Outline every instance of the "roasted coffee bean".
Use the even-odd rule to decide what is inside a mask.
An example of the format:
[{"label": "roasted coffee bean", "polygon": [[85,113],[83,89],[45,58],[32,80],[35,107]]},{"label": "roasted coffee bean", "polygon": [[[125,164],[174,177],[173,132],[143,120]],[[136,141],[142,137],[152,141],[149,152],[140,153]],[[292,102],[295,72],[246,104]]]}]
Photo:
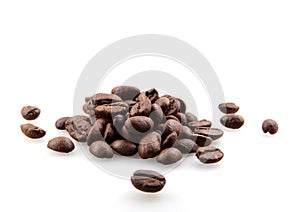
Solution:
[{"label": "roasted coffee bean", "polygon": [[28,137],[34,139],[41,138],[47,133],[42,129],[41,128],[29,123],[25,124],[22,124],[20,127],[22,132]]},{"label": "roasted coffee bean", "polygon": [[131,156],[137,153],[137,146],[133,143],[129,141],[125,140],[115,140],[115,141],[111,143],[111,147],[118,153],[121,155],[126,156]]},{"label": "roasted coffee bean", "polygon": [[195,121],[197,121],[197,117],[193,114],[189,112],[186,112],[185,114],[187,119],[187,123]]},{"label": "roasted coffee bean", "polygon": [[192,129],[194,129],[200,127],[211,127],[212,124],[211,121],[204,119],[203,120],[197,121],[193,121],[188,123],[187,126],[191,128]]},{"label": "roasted coffee bean", "polygon": [[150,116],[149,117],[153,120],[155,124],[159,124],[159,123],[163,122],[164,118],[164,114],[160,106],[154,103],[155,104],[152,104]]},{"label": "roasted coffee bean", "polygon": [[118,96],[123,100],[133,100],[135,96],[136,97],[140,92],[141,91],[137,88],[132,86],[117,86],[112,89],[111,93],[114,94]]},{"label": "roasted coffee bean", "polygon": [[178,149],[181,153],[185,154],[190,153],[195,153],[199,146],[195,143],[196,142],[190,139],[181,139],[177,141],[176,142],[173,147]]},{"label": "roasted coffee bean", "polygon": [[138,148],[138,152],[141,158],[145,159],[154,157],[160,152],[161,148],[161,135],[157,132],[154,131],[144,136],[140,141]]},{"label": "roasted coffee bean", "polygon": [[115,139],[116,141],[117,135],[117,134],[114,129],[113,125],[110,123],[109,122],[106,126],[104,133],[104,140],[108,143],[112,143]]},{"label": "roasted coffee bean", "polygon": [[151,131],[154,126],[154,124],[151,118],[143,116],[133,116],[135,117],[131,117],[125,121],[124,125],[125,127],[128,131],[130,133],[143,132],[141,133]]},{"label": "roasted coffee bean", "polygon": [[117,95],[113,94],[98,93],[98,94],[93,95],[91,99],[92,104],[97,106],[100,105],[105,104],[109,104],[115,102],[119,102],[123,100]]},{"label": "roasted coffee bean", "polygon": [[48,148],[55,151],[64,153],[68,153],[74,150],[75,147],[72,141],[68,138],[63,136],[58,136],[60,137],[56,137],[50,140],[49,141],[47,145]]},{"label": "roasted coffee bean", "polygon": [[239,106],[236,106],[235,103],[227,102],[229,103],[222,103],[218,105],[220,106],[218,106],[221,112],[228,114],[232,114],[237,112],[239,110]]},{"label": "roasted coffee bean", "polygon": [[155,102],[159,97],[158,91],[156,89],[152,88],[153,89],[149,89],[149,90],[145,92],[145,94],[150,100],[152,104],[155,103]]},{"label": "roasted coffee bean", "polygon": [[234,129],[238,129],[239,128],[244,124],[244,120],[242,116],[235,114],[226,114],[228,115],[224,115],[220,120],[221,124],[228,128]]},{"label": "roasted coffee bean", "polygon": [[113,151],[111,147],[104,141],[96,141],[92,143],[89,148],[90,153],[94,155],[95,157],[100,158],[112,158],[113,156]]},{"label": "roasted coffee bean", "polygon": [[91,127],[90,121],[89,117],[85,116],[74,116],[70,118],[65,122],[65,127],[70,136],[74,139],[80,142],[85,142],[86,140],[86,138]]},{"label": "roasted coffee bean", "polygon": [[148,98],[146,99],[138,102],[131,108],[130,112],[130,116],[149,116],[149,115],[151,111],[152,106],[151,102]]},{"label": "roasted coffee bean", "polygon": [[185,103],[182,99],[178,98],[177,99],[180,103],[180,111],[178,112],[183,113],[187,112],[186,111],[186,104]]},{"label": "roasted coffee bean", "polygon": [[195,141],[196,144],[201,147],[208,146],[211,144],[212,144],[213,140],[212,138],[204,135],[198,134],[193,134],[188,138],[190,139],[194,141]]},{"label": "roasted coffee bean", "polygon": [[180,124],[181,123],[172,119],[170,119],[166,121],[165,125],[165,129],[163,133],[165,135],[169,135],[172,131],[173,133],[173,131],[177,133],[178,136],[181,130],[182,125]]},{"label": "roasted coffee bean", "polygon": [[96,121],[91,128],[90,128],[86,137],[87,144],[90,145],[95,141],[104,140],[103,135],[104,137],[104,134],[107,124],[111,122],[109,119],[105,118],[100,118],[96,120]]},{"label": "roasted coffee bean", "polygon": [[175,115],[183,126],[186,126],[187,124],[187,119],[185,114],[183,113],[176,113]]},{"label": "roasted coffee bean", "polygon": [[179,136],[180,139],[185,138],[190,138],[190,137],[193,133],[193,132],[190,128],[186,126],[182,126]]},{"label": "roasted coffee bean", "polygon": [[164,149],[157,157],[157,161],[165,165],[169,165],[177,162],[182,159],[182,154],[178,149],[174,148],[166,148],[168,149]]},{"label": "roasted coffee bean", "polygon": [[159,98],[154,102],[160,106],[164,113],[165,114],[166,114],[166,110],[167,111],[170,104],[170,100],[166,97],[161,97]]},{"label": "roasted coffee bean", "polygon": [[180,111],[180,101],[176,98],[172,96],[168,95],[165,95],[161,97],[165,97],[169,99],[169,103],[168,107],[165,112],[166,115],[174,115]]},{"label": "roasted coffee bean", "polygon": [[40,113],[41,112],[39,108],[34,106],[24,106],[21,110],[21,115],[22,115],[24,119],[29,120],[33,120],[39,117]]},{"label": "roasted coffee bean", "polygon": [[271,119],[267,119],[263,122],[262,127],[262,129],[264,133],[270,132],[268,133],[273,134],[277,133],[278,129],[278,125],[277,122]]},{"label": "roasted coffee bean", "polygon": [[95,114],[105,118],[109,118],[111,119],[115,116],[119,114],[123,115],[127,113],[129,111],[129,107],[127,103],[123,102],[116,102],[114,103],[108,104],[104,104],[96,107],[95,110]]},{"label": "roasted coffee bean", "polygon": [[135,188],[144,192],[149,192],[153,193],[162,190],[162,189],[166,183],[166,180],[164,176],[157,172],[149,170],[139,170],[135,172],[134,172],[132,178],[131,176],[131,181]]},{"label": "roasted coffee bean", "polygon": [[224,155],[222,151],[220,149],[213,147],[199,147],[196,152],[196,156],[202,163],[209,164],[218,162],[222,159]]},{"label": "roasted coffee bean", "polygon": [[177,133],[175,131],[173,132],[172,132],[168,135],[167,136],[164,140],[163,138],[162,147],[163,149],[168,148],[173,146],[176,141],[178,137]]},{"label": "roasted coffee bean", "polygon": [[65,122],[71,117],[61,117],[63,118],[59,118],[55,123],[55,127],[60,130],[65,130]]},{"label": "roasted coffee bean", "polygon": [[214,140],[218,139],[218,138],[222,137],[223,133],[223,131],[217,128],[209,128],[203,127],[199,127],[194,129],[194,133],[206,136],[212,138]]}]

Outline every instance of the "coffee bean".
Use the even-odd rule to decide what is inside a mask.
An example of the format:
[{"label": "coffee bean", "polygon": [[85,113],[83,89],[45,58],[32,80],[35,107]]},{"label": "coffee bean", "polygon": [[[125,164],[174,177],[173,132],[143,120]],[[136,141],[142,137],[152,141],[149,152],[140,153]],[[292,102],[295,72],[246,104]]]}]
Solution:
[{"label": "coffee bean", "polygon": [[104,141],[96,141],[92,143],[89,148],[90,153],[94,155],[95,157],[100,158],[112,158],[113,156],[113,151],[111,147]]},{"label": "coffee bean", "polygon": [[145,94],[150,100],[152,104],[155,103],[155,102],[159,97],[158,91],[156,89],[152,88],[153,89],[149,89],[149,90],[145,92]]},{"label": "coffee bean", "polygon": [[161,97],[165,97],[169,99],[169,103],[167,109],[166,107],[165,114],[168,115],[174,115],[180,111],[180,101],[176,98],[172,96],[168,95],[165,95]]},{"label": "coffee bean", "polygon": [[175,115],[178,119],[181,124],[181,125],[186,126],[187,124],[187,119],[185,114],[183,113],[176,113]]},{"label": "coffee bean", "polygon": [[151,102],[148,98],[146,99],[138,102],[131,108],[130,112],[130,116],[149,116],[149,115],[151,111],[152,106]]},{"label": "coffee bean", "polygon": [[178,149],[181,153],[185,154],[190,153],[195,153],[199,146],[195,143],[196,142],[190,139],[181,139],[177,141],[176,141],[175,145],[173,147]]},{"label": "coffee bean", "polygon": [[273,134],[277,133],[278,129],[278,125],[277,122],[271,119],[267,119],[263,122],[262,127],[262,129],[264,133],[270,132],[268,133]]},{"label": "coffee bean", "polygon": [[109,104],[104,104],[96,107],[95,109],[95,113],[96,115],[100,115],[102,117],[111,119],[115,116],[119,114],[123,115],[127,113],[129,109],[129,107],[127,103],[123,102],[117,102]]},{"label": "coffee bean", "polygon": [[242,116],[235,114],[226,114],[228,115],[224,115],[220,120],[221,124],[228,128],[234,129],[238,129],[239,128],[244,124],[244,120]]},{"label": "coffee bean", "polygon": [[154,126],[153,120],[148,117],[142,116],[133,116],[135,117],[131,117],[125,121],[124,125],[126,129],[127,129],[129,133],[134,133],[139,132],[143,133],[146,132],[151,131]]},{"label": "coffee bean", "polygon": [[47,145],[48,148],[55,151],[64,153],[68,153],[74,150],[75,147],[72,141],[68,138],[63,136],[58,136],[60,137],[56,137],[50,140],[49,141]]},{"label": "coffee bean", "polygon": [[131,181],[135,188],[144,192],[152,192],[152,193],[160,191],[164,186],[166,184],[166,180],[164,176],[157,172],[149,170],[139,170],[134,172],[132,178],[131,176]]},{"label": "coffee bean", "polygon": [[32,106],[24,106],[21,110],[21,115],[22,115],[24,119],[29,120],[33,120],[37,118],[38,118],[38,115],[39,117],[41,111],[40,110],[38,107]]},{"label": "coffee bean", "polygon": [[151,112],[149,116],[154,122],[156,124],[160,124],[164,119],[164,114],[160,106],[154,103],[153,105],[152,103]]},{"label": "coffee bean", "polygon": [[113,125],[110,123],[109,122],[106,126],[104,133],[104,137],[103,135],[105,141],[110,144],[111,143],[115,140],[116,140],[117,136],[117,134],[114,129]]},{"label": "coffee bean", "polygon": [[32,124],[28,123],[26,124],[22,124],[20,127],[22,132],[28,137],[33,139],[42,138],[44,135],[45,137],[46,132],[42,129]]},{"label": "coffee bean", "polygon": [[178,136],[181,130],[182,125],[179,122],[172,119],[170,119],[166,121],[165,125],[165,129],[163,133],[165,135],[169,135],[172,131],[173,133],[173,131],[177,133]]},{"label": "coffee bean", "polygon": [[178,137],[177,133],[175,131],[173,132],[172,132],[168,135],[167,136],[163,141],[161,146],[162,146],[163,149],[168,148],[173,146],[176,141]]},{"label": "coffee bean", "polygon": [[141,158],[145,159],[154,157],[160,152],[161,148],[161,135],[157,132],[154,131],[154,132],[149,133],[143,137],[140,141],[138,148],[138,152]]},{"label": "coffee bean", "polygon": [[61,117],[63,118],[59,118],[55,123],[55,127],[60,130],[65,130],[65,122],[71,117]]},{"label": "coffee bean", "polygon": [[91,127],[91,125],[89,117],[85,116],[74,116],[70,118],[65,122],[65,127],[70,136],[74,139],[80,142],[85,142],[86,140],[86,138]]},{"label": "coffee bean", "polygon": [[114,94],[118,96],[123,100],[133,100],[135,96],[136,97],[140,92],[141,91],[137,88],[132,86],[117,86],[112,89],[111,93]]},{"label": "coffee bean", "polygon": [[223,133],[223,131],[217,128],[211,128],[203,127],[199,127],[194,129],[194,133],[206,136],[212,138],[214,140],[218,139],[218,138],[222,137]]},{"label": "coffee bean", "polygon": [[112,122],[109,119],[105,118],[99,118],[101,119],[97,119],[95,123],[90,128],[86,137],[87,144],[90,145],[95,141],[104,140],[104,138],[103,138],[106,127],[109,122]]},{"label": "coffee bean", "polygon": [[195,141],[196,144],[201,147],[208,146],[211,144],[212,144],[213,140],[212,138],[204,135],[198,134],[192,134],[189,138],[194,141]]},{"label": "coffee bean", "polygon": [[160,106],[164,113],[165,115],[166,113],[166,112],[169,106],[170,102],[170,100],[166,97],[161,97],[159,98],[154,102]]},{"label": "coffee bean", "polygon": [[230,103],[222,103],[218,105],[220,106],[218,106],[221,112],[228,114],[232,114],[237,112],[239,110],[239,106],[236,106],[235,103],[234,103],[228,102]]},{"label": "coffee bean", "polygon": [[186,112],[185,114],[187,119],[187,123],[195,121],[197,121],[197,116],[196,116],[193,114],[189,112]]},{"label": "coffee bean", "polygon": [[169,165],[177,162],[182,159],[182,154],[178,149],[174,148],[166,148],[168,149],[164,149],[157,157],[157,161],[165,165]]},{"label": "coffee bean", "polygon": [[93,95],[91,99],[92,104],[97,106],[100,105],[105,104],[109,104],[115,102],[119,102],[123,100],[117,95],[113,94],[98,93],[98,94]]},{"label": "coffee bean", "polygon": [[137,148],[135,144],[129,141],[125,140],[115,140],[115,141],[111,143],[111,147],[118,153],[121,155],[126,156],[131,156],[137,153]]},{"label": "coffee bean", "polygon": [[193,132],[190,128],[186,126],[182,126],[179,136],[180,139],[185,138],[190,138],[190,137],[193,133]]},{"label": "coffee bean", "polygon": [[220,149],[213,147],[199,147],[196,152],[196,156],[202,163],[209,164],[218,162],[222,159],[224,155],[222,151]]},{"label": "coffee bean", "polygon": [[200,127],[211,127],[212,124],[211,121],[204,119],[203,120],[197,121],[193,121],[188,123],[187,126],[191,128],[192,129],[194,129]]},{"label": "coffee bean", "polygon": [[181,99],[180,98],[176,98],[180,103],[180,111],[178,112],[183,113],[187,112],[186,111],[186,106],[185,102]]}]

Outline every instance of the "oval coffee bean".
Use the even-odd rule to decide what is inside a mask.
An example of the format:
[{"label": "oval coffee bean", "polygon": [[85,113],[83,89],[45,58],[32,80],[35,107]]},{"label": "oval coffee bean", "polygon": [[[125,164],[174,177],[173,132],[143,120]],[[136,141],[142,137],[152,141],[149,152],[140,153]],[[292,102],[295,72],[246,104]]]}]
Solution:
[{"label": "oval coffee bean", "polygon": [[190,139],[181,139],[177,141],[173,147],[178,149],[181,153],[185,154],[190,153],[195,153],[199,146],[195,143],[196,142]]},{"label": "oval coffee bean", "polygon": [[164,113],[165,115],[166,113],[166,112],[169,106],[170,102],[170,100],[166,97],[161,97],[159,98],[154,102],[160,106]]},{"label": "oval coffee bean", "polygon": [[111,143],[115,140],[116,140],[117,134],[114,129],[113,125],[110,123],[109,122],[106,126],[104,133],[104,136],[103,137],[106,142],[110,144]]},{"label": "oval coffee bean", "polygon": [[177,133],[175,132],[173,132],[169,134],[163,141],[161,145],[163,149],[168,148],[173,146],[176,141],[178,137]]},{"label": "oval coffee bean", "polygon": [[55,123],[55,127],[60,130],[65,130],[65,122],[71,117],[61,117],[63,118],[59,118]]},{"label": "oval coffee bean", "polygon": [[201,119],[203,120],[189,122],[189,123],[186,125],[192,129],[194,129],[198,127],[211,127],[212,124],[211,121],[205,119]]},{"label": "oval coffee bean", "polygon": [[190,137],[193,133],[193,132],[190,128],[186,126],[182,126],[179,136],[181,138],[190,138]]},{"label": "oval coffee bean", "polygon": [[42,129],[32,124],[26,123],[28,124],[22,124],[20,127],[22,132],[28,137],[33,139],[42,138],[44,135],[45,137],[46,132]]},{"label": "oval coffee bean", "polygon": [[135,117],[131,117],[125,121],[124,125],[130,134],[131,133],[135,133],[135,131],[140,132],[146,132],[152,130],[152,129],[154,126],[154,124],[151,118],[144,116],[133,116]]},{"label": "oval coffee bean", "polygon": [[100,93],[96,93],[98,94],[93,95],[91,99],[92,104],[97,106],[100,105],[105,104],[109,104],[115,102],[119,102],[123,100],[117,95],[113,94]]},{"label": "oval coffee bean", "polygon": [[141,158],[145,159],[154,157],[160,152],[161,148],[161,135],[157,132],[154,131],[144,136],[140,141],[138,148],[138,152]]},{"label": "oval coffee bean", "polygon": [[149,116],[154,122],[155,124],[159,124],[159,123],[163,122],[164,118],[164,114],[160,106],[154,103],[153,105],[152,103],[151,112]]},{"label": "oval coffee bean", "polygon": [[157,161],[165,165],[169,165],[177,162],[182,159],[182,154],[178,149],[174,148],[166,148],[168,149],[164,149],[157,157]]},{"label": "oval coffee bean", "polygon": [[206,136],[212,138],[214,140],[218,139],[218,138],[222,137],[223,133],[223,131],[217,128],[211,128],[203,127],[199,127],[194,129],[194,133]]},{"label": "oval coffee bean", "polygon": [[211,144],[212,144],[213,140],[211,137],[206,136],[199,134],[192,134],[190,137],[191,140],[195,141],[196,144],[201,147],[208,146]]},{"label": "oval coffee bean", "polygon": [[39,117],[41,111],[40,110],[38,107],[32,106],[24,106],[21,110],[21,115],[22,115],[24,119],[29,120],[33,120],[37,118],[38,118],[38,115]]},{"label": "oval coffee bean", "polygon": [[152,105],[150,100],[148,98],[142,101],[137,102],[131,109],[130,112],[130,116],[149,116],[149,113],[150,115]]},{"label": "oval coffee bean", "polygon": [[92,143],[89,148],[90,153],[94,155],[95,157],[100,158],[112,158],[113,156],[113,151],[111,147],[104,141],[96,141]]},{"label": "oval coffee bean", "polygon": [[126,156],[131,156],[137,153],[137,148],[135,144],[129,141],[125,140],[115,140],[115,141],[111,143],[111,147],[118,153],[121,155]]},{"label": "oval coffee bean", "polygon": [[228,128],[234,129],[238,129],[239,128],[244,124],[244,120],[242,116],[235,114],[226,114],[228,115],[224,115],[220,120],[221,124]]},{"label": "oval coffee bean", "polygon": [[56,137],[50,140],[49,141],[47,145],[48,148],[55,151],[64,153],[68,153],[74,150],[75,147],[73,142],[68,138],[63,136],[58,136],[60,137]]},{"label": "oval coffee bean", "polygon": [[137,88],[132,86],[117,86],[112,89],[111,93],[114,94],[118,96],[123,100],[133,100],[135,96],[136,97],[140,92],[141,91]]},{"label": "oval coffee bean", "polygon": [[100,116],[104,118],[106,118],[113,119],[111,118],[119,114],[123,115],[127,113],[129,108],[128,104],[124,102],[117,102],[109,104],[104,104],[96,107],[95,110],[95,114]]},{"label": "oval coffee bean", "polygon": [[152,193],[160,191],[164,186],[166,184],[166,180],[164,176],[157,172],[149,170],[139,170],[135,172],[131,178],[131,181],[135,188],[144,192],[152,192]]},{"label": "oval coffee bean", "polygon": [[86,138],[91,127],[91,125],[89,117],[85,116],[83,116],[77,115],[79,116],[74,116],[68,119],[67,120],[65,123],[65,127],[70,136],[74,139],[80,142],[85,142],[86,140]]},{"label": "oval coffee bean", "polygon": [[262,127],[262,129],[264,133],[270,132],[268,133],[273,134],[277,133],[278,129],[278,125],[277,122],[271,119],[267,119],[263,122]]},{"label": "oval coffee bean", "polygon": [[159,97],[158,91],[156,89],[152,88],[153,89],[149,89],[149,90],[145,92],[145,95],[150,99],[151,103],[155,103],[155,102]]},{"label": "oval coffee bean", "polygon": [[231,114],[235,113],[239,110],[239,106],[236,106],[235,103],[227,102],[229,103],[222,103],[218,105],[220,106],[218,106],[220,111],[227,114]]},{"label": "oval coffee bean", "polygon": [[165,97],[169,99],[169,104],[166,110],[164,111],[166,115],[174,115],[180,111],[180,101],[176,98],[170,95],[165,95],[161,97]]},{"label": "oval coffee bean", "polygon": [[224,155],[222,151],[220,149],[213,147],[199,147],[196,152],[196,156],[202,163],[209,164],[218,162],[222,159]]},{"label": "oval coffee bean", "polygon": [[163,133],[165,135],[169,135],[172,131],[173,133],[173,131],[177,133],[178,136],[181,130],[182,126],[180,123],[180,122],[177,121],[172,119],[170,119],[166,121],[165,125],[165,129]]}]

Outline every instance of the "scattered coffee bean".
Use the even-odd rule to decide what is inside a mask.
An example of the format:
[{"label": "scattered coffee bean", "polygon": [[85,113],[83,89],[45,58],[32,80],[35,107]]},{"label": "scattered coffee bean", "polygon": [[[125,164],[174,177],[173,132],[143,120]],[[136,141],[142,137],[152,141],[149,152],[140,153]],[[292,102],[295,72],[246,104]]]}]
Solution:
[{"label": "scattered coffee bean", "polygon": [[235,103],[234,103],[228,102],[230,103],[222,103],[218,105],[220,106],[218,106],[221,112],[228,114],[232,114],[237,112],[239,110],[239,106],[236,106]]},{"label": "scattered coffee bean", "polygon": [[22,115],[24,119],[29,120],[33,120],[39,117],[40,113],[41,112],[39,108],[34,106],[24,106],[21,110],[21,115]]},{"label": "scattered coffee bean", "polygon": [[65,130],[65,122],[71,117],[61,117],[63,118],[59,118],[55,123],[55,127],[60,130]]},{"label": "scattered coffee bean", "polygon": [[264,133],[270,132],[268,133],[273,134],[277,133],[278,129],[278,125],[277,122],[271,119],[268,119],[264,120],[264,121],[262,125],[262,129]]},{"label": "scattered coffee bean", "polygon": [[157,172],[149,170],[139,170],[134,172],[132,178],[131,176],[131,181],[135,188],[144,192],[152,192],[152,193],[160,191],[164,186],[166,184],[166,180],[164,176]]},{"label": "scattered coffee bean", "polygon": [[113,156],[113,151],[111,147],[104,141],[96,141],[92,143],[89,148],[90,153],[94,155],[95,157],[100,158],[112,158]]},{"label": "scattered coffee bean", "polygon": [[220,120],[221,124],[228,128],[234,129],[238,129],[239,128],[244,124],[244,120],[242,116],[235,114],[226,114],[228,115],[224,115]]},{"label": "scattered coffee bean", "polygon": [[137,146],[133,143],[129,141],[125,140],[115,140],[115,141],[111,143],[111,147],[118,153],[121,155],[126,156],[131,156],[137,153]]},{"label": "scattered coffee bean", "polygon": [[222,159],[224,155],[222,151],[220,149],[210,146],[212,147],[199,147],[196,152],[196,156],[202,163],[209,164],[218,162]]},{"label": "scattered coffee bean", "polygon": [[202,135],[209,137],[214,140],[215,140],[223,136],[223,131],[217,128],[212,128],[202,127],[198,127],[194,129],[194,133]]},{"label": "scattered coffee bean", "polygon": [[25,124],[22,124],[20,127],[22,132],[28,137],[34,139],[43,138],[41,137],[45,136],[46,132],[42,129],[41,128],[29,123]]},{"label": "scattered coffee bean", "polygon": [[157,157],[157,161],[165,165],[169,165],[177,162],[182,159],[182,154],[178,149],[174,148],[168,148],[166,149],[165,149],[161,152],[160,153]]},{"label": "scattered coffee bean", "polygon": [[47,145],[48,148],[55,151],[64,153],[68,153],[74,150],[75,147],[72,141],[68,138],[63,136],[58,136],[60,137],[56,137],[50,140],[49,141]]}]

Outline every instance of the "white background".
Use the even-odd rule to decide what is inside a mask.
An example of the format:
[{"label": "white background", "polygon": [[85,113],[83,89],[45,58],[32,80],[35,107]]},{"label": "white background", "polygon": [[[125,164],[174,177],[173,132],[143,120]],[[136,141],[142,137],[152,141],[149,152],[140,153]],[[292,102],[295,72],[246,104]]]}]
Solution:
[{"label": "white background", "polygon": [[[172,0],[132,1],[49,1],[45,4],[40,1],[11,1],[0,2],[0,39],[1,133],[0,161],[1,165],[0,184],[0,211],[122,211],[245,211],[299,211],[299,192],[300,188],[299,159],[299,93],[300,47],[300,5],[298,0],[266,1],[261,0],[243,1],[238,0],[218,1],[176,1]],[[52,152],[46,148],[48,139],[65,133],[59,132],[54,128],[54,123],[59,116],[72,115],[74,89],[81,72],[89,60],[100,50],[111,43],[126,37],[146,33],[166,34],[184,40],[198,49],[208,60],[215,70],[222,84],[226,100],[236,102],[241,108],[239,112],[246,120],[245,124],[239,131],[226,131],[220,145],[225,154],[224,158],[218,165],[205,167],[192,156],[185,160],[178,168],[166,174],[167,184],[161,192],[156,194],[145,194],[134,189],[129,181],[111,176],[100,170],[85,157],[78,146],[72,154],[63,155]],[[47,136],[37,142],[23,137],[18,126],[25,122],[20,115],[21,106],[29,104],[39,106],[42,110],[40,117],[34,123],[47,130]],[[273,118],[278,121],[280,128],[278,134],[274,136],[262,135],[261,124],[265,118]],[[115,85],[112,80],[111,87]]]}]

